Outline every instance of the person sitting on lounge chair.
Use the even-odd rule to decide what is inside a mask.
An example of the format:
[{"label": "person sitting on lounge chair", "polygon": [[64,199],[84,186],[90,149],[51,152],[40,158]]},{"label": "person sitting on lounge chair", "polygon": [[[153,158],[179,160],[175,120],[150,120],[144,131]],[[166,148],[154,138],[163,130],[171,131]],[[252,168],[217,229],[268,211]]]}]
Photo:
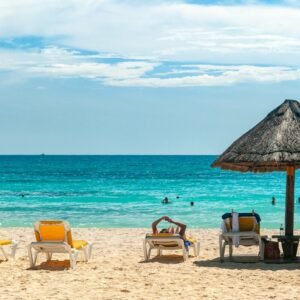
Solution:
[{"label": "person sitting on lounge chair", "polygon": [[[193,248],[195,257],[199,255],[200,243],[195,239],[186,237],[186,230],[187,226],[184,224],[173,220],[167,216],[163,216],[152,223],[152,234],[147,234],[143,242],[144,256],[146,261],[149,260],[152,249],[157,249],[160,257],[163,250],[182,250],[184,260],[188,259],[188,249],[190,245]],[[163,220],[173,224],[177,226],[175,231],[173,227],[165,228],[161,230],[158,230],[157,226]]]},{"label": "person sitting on lounge chair", "polygon": [[[185,237],[185,233],[187,226],[184,224],[173,220],[167,216],[163,216],[152,223],[152,230],[154,234],[161,233],[171,233],[169,234],[177,233],[183,238]],[[159,231],[157,228],[157,225],[164,220],[168,222],[177,226],[177,227],[174,231],[174,229],[171,225],[168,229],[166,228],[165,228]]]}]

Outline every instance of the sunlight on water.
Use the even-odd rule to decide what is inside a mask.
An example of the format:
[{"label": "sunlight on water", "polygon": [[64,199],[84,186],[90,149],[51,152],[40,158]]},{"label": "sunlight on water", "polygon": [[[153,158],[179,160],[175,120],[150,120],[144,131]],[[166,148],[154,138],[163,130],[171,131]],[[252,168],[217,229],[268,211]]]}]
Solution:
[{"label": "sunlight on water", "polygon": [[[0,226],[32,226],[33,222],[39,219],[65,219],[70,221],[73,226],[84,227],[149,227],[152,221],[162,215],[168,215],[173,218],[186,222],[190,227],[219,227],[221,215],[233,209],[239,212],[247,212],[253,209],[261,215],[263,228],[278,228],[284,221],[285,173],[247,174],[213,169],[209,166],[216,157],[212,156],[0,156]],[[300,195],[300,178],[296,179],[295,227],[300,229],[300,206],[297,202]],[[166,196],[171,200],[171,204],[164,205],[160,202]],[[271,205],[271,196],[276,196],[276,205]],[[194,207],[189,206],[191,201],[195,203]]]}]

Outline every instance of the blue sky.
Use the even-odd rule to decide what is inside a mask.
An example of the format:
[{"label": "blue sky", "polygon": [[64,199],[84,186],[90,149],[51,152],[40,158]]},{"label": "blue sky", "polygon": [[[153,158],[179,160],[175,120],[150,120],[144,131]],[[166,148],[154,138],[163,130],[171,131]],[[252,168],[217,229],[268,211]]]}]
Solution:
[{"label": "blue sky", "polygon": [[234,139],[253,126],[271,110],[287,98],[299,99],[300,61],[300,7],[297,1],[290,0],[256,1],[159,1],[95,0],[83,1],[73,0],[59,1],[14,0],[0,2],[0,124],[2,143],[0,154],[37,154],[41,153],[72,154],[217,154],[223,151]]}]

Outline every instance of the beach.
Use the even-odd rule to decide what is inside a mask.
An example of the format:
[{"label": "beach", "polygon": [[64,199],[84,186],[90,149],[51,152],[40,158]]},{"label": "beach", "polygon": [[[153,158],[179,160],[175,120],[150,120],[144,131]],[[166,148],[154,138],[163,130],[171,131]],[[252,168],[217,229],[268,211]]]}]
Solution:
[{"label": "beach", "polygon": [[[137,229],[121,228],[123,229],[76,228],[72,230],[74,239],[85,239],[94,242],[93,254],[92,258],[88,263],[78,262],[75,269],[69,269],[69,262],[66,255],[55,254],[52,262],[45,263],[45,256],[41,255],[36,268],[30,270],[26,247],[29,242],[34,241],[33,228],[0,228],[0,238],[12,238],[20,241],[15,260],[4,261],[0,257],[0,299],[75,299],[131,299],[235,299],[300,299],[300,264],[267,264],[260,262],[244,263],[227,261],[219,263],[218,235],[219,229],[193,229],[188,231],[200,240],[200,257],[194,258],[191,251],[188,261],[183,262],[180,252],[164,252],[162,258],[157,258],[154,250],[150,262],[144,262],[142,240],[149,230],[141,228]],[[247,261],[255,261],[254,257],[258,252],[258,247],[240,247],[233,252],[238,254],[237,261],[245,261],[245,256],[250,255]],[[263,230],[260,234],[269,236],[278,232],[274,230]]]}]

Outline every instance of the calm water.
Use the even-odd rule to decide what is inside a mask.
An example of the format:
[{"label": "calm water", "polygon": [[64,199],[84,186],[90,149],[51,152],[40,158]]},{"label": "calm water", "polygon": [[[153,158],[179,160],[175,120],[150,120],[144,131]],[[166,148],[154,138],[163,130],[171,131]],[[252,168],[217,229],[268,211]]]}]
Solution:
[{"label": "calm water", "polygon": [[[186,222],[191,227],[220,227],[220,216],[233,208],[238,212],[255,210],[262,216],[262,227],[277,228],[284,222],[285,173],[245,174],[209,168],[216,156],[45,156],[0,156],[0,226],[31,226],[36,219],[65,219],[70,221],[73,226],[84,227],[148,227],[154,219],[162,215],[168,215],[173,218]],[[295,227],[300,229],[300,204],[295,204]],[[296,180],[296,197],[300,196],[300,180],[299,175]],[[160,202],[166,195],[173,202],[168,205],[164,205]],[[271,205],[271,196],[276,196],[277,201],[275,206]],[[189,205],[190,200],[195,202],[194,208]]]}]

